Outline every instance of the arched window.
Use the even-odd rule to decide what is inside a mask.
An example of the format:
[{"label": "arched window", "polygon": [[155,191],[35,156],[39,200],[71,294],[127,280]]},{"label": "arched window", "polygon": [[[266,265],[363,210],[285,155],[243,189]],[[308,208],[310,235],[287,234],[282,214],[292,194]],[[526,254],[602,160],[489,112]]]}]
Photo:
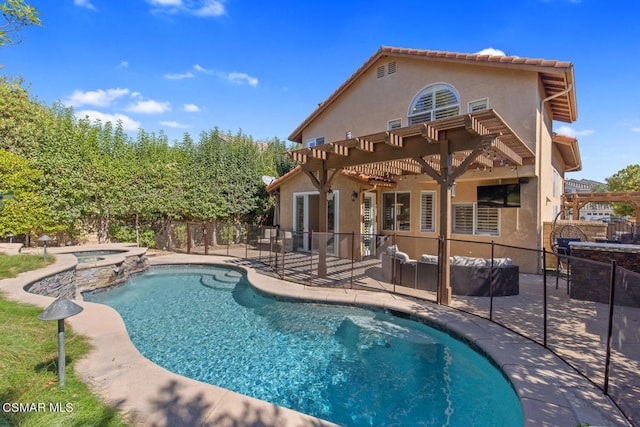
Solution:
[{"label": "arched window", "polygon": [[456,91],[452,86],[445,84],[434,84],[422,90],[414,99],[411,104],[408,114],[408,121],[409,125],[436,120],[447,117],[455,116],[460,113],[460,104],[458,95]]}]

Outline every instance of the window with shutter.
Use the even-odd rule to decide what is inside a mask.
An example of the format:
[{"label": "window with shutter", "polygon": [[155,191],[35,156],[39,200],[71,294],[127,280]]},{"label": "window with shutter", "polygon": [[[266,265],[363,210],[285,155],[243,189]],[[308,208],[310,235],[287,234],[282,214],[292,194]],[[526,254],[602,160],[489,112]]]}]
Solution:
[{"label": "window with shutter", "polygon": [[422,191],[421,194],[420,226],[420,232],[435,232],[435,192],[426,192]]},{"label": "window with shutter", "polygon": [[476,223],[476,234],[481,235],[490,235],[495,236],[499,235],[499,208],[477,206]]},{"label": "window with shutter", "polygon": [[472,203],[461,203],[459,204],[452,204],[452,233],[472,235],[485,235],[498,236],[500,224],[500,211],[498,208],[478,206]]},{"label": "window with shutter", "polygon": [[377,78],[381,78],[384,77],[385,73],[385,67],[384,65],[377,67]]},{"label": "window with shutter", "polygon": [[470,204],[452,204],[452,232],[458,234],[468,234],[472,235],[474,231],[473,220],[474,208],[474,204],[468,203]]},{"label": "window with shutter", "polygon": [[387,130],[392,130],[397,129],[402,127],[402,123],[401,119],[394,119],[396,120],[392,120],[388,121]]},{"label": "window with shutter", "polygon": [[479,100],[469,102],[468,107],[468,112],[471,113],[479,111],[487,110],[489,107],[489,103],[487,98]]},{"label": "window with shutter", "polygon": [[439,119],[454,116],[460,114],[460,107],[459,98],[454,88],[449,85],[443,84],[436,84],[428,87],[420,92],[413,100],[410,107],[408,117],[410,125]]}]

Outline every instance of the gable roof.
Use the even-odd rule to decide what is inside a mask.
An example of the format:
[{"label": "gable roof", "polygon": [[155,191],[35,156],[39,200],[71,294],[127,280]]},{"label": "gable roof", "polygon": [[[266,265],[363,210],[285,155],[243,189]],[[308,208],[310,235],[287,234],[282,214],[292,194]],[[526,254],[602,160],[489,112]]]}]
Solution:
[{"label": "gable roof", "polygon": [[559,151],[562,158],[565,164],[565,172],[578,171],[582,170],[582,166],[580,153],[577,139],[569,136],[554,133],[552,136],[552,141]]},{"label": "gable roof", "polygon": [[479,66],[496,67],[538,72],[546,96],[554,95],[569,89],[567,93],[550,100],[549,104],[553,120],[571,123],[577,119],[577,112],[573,66],[571,62],[563,61],[527,58],[508,56],[447,52],[432,50],[411,49],[383,46],[362,65],[337,89],[323,102],[291,133],[288,139],[295,142],[302,143],[302,131],[344,92],[362,75],[382,57],[406,57],[430,61],[446,62]]}]

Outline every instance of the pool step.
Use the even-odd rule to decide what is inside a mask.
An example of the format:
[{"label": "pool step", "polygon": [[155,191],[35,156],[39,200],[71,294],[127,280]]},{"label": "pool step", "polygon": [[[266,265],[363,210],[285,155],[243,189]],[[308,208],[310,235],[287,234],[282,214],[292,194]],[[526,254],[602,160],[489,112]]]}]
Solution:
[{"label": "pool step", "polygon": [[200,280],[201,284],[208,287],[215,288],[221,284],[219,283],[231,284],[235,284],[242,278],[242,274],[236,271],[229,271],[227,272],[215,272],[211,275],[203,275]]}]

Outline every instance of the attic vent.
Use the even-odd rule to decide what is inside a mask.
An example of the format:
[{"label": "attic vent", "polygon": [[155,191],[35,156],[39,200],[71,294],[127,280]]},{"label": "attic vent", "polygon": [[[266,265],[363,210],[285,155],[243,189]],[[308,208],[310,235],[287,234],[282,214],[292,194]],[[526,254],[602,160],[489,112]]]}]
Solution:
[{"label": "attic vent", "polygon": [[377,78],[381,78],[384,77],[385,73],[385,67],[384,65],[377,67]]},{"label": "attic vent", "polygon": [[394,74],[396,71],[396,62],[394,61],[395,62],[390,62],[388,65],[388,75]]},{"label": "attic vent", "polygon": [[470,102],[469,101],[468,107],[468,111],[471,113],[479,111],[487,110],[488,108],[488,100],[487,98],[479,100]]}]

